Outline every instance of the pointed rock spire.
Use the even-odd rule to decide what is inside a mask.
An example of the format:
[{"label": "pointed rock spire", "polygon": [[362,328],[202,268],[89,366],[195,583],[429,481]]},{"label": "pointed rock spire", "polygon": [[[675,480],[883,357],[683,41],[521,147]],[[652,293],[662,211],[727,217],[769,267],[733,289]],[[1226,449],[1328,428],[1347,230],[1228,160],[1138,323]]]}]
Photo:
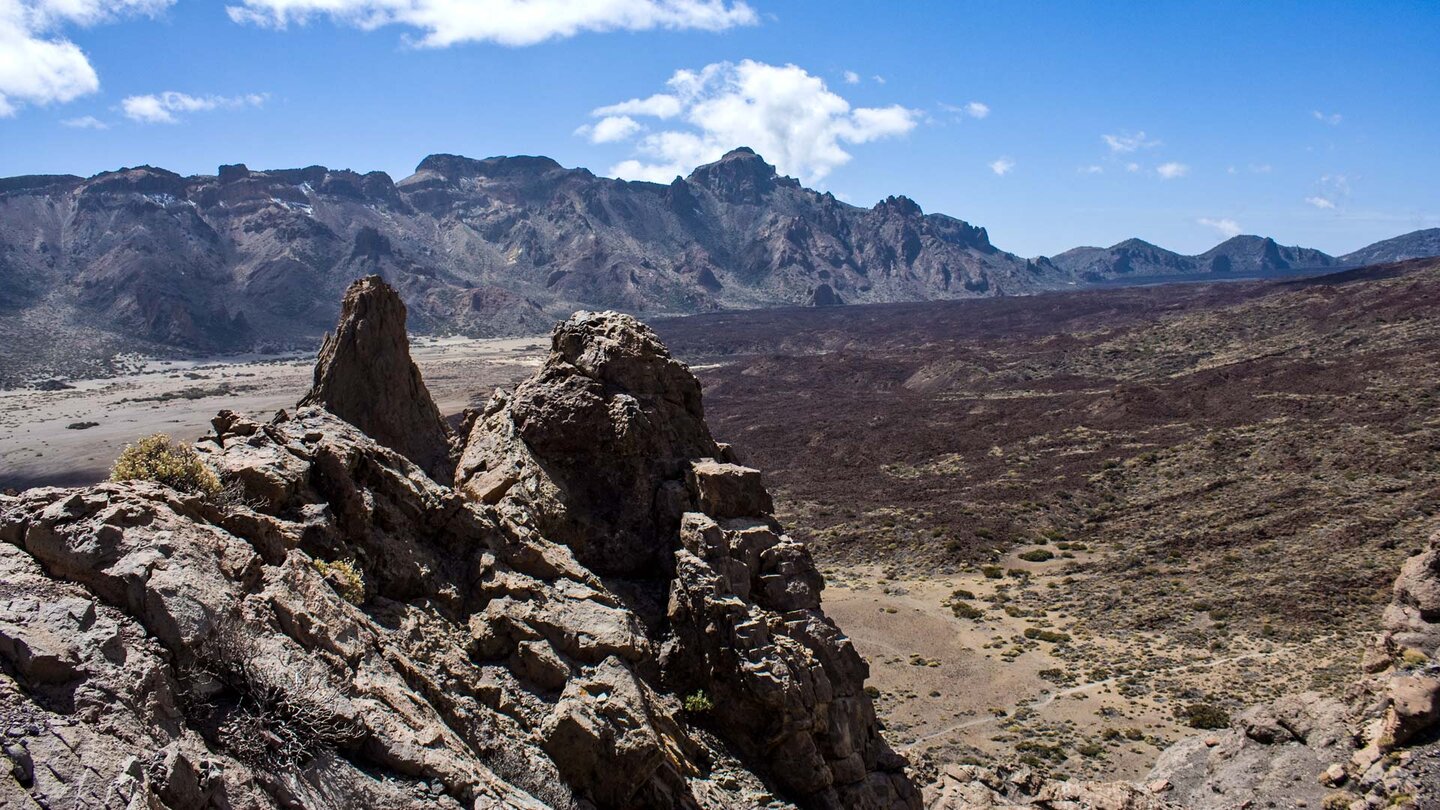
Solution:
[{"label": "pointed rock spire", "polygon": [[326,336],[315,367],[314,385],[298,405],[322,407],[361,429],[372,438],[407,457],[439,483],[450,484],[454,468],[447,428],[410,356],[406,324],[406,307],[394,289],[376,275],[356,280],[346,292],[336,332]]}]

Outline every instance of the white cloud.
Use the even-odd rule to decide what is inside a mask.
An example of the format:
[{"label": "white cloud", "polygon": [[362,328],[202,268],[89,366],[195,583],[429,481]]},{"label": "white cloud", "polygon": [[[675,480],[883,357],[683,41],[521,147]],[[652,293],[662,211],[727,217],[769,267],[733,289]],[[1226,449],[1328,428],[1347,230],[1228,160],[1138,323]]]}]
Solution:
[{"label": "white cloud", "polygon": [[886,79],[882,76],[877,74],[872,76],[872,80],[876,83],[883,85],[886,84]]},{"label": "white cloud", "polygon": [[1092,164],[1090,165],[1080,167],[1077,171],[1082,174],[1090,175],[1101,174],[1104,172],[1104,168],[1099,165]]},{"label": "white cloud", "polygon": [[1176,162],[1167,162],[1156,167],[1156,173],[1163,179],[1167,180],[1180,178],[1189,174],[1190,167],[1184,164]]},{"label": "white cloud", "polygon": [[860,75],[856,72],[851,70],[846,70],[843,74],[843,79],[846,84],[850,84],[852,85],[860,83],[861,79]]},{"label": "white cloud", "polygon": [[121,102],[121,108],[126,117],[137,122],[151,124],[158,123],[173,124],[179,121],[178,114],[208,111],[219,109],[236,109],[244,107],[257,107],[263,105],[269,96],[262,94],[252,94],[230,97],[212,95],[208,96],[195,96],[173,91],[160,93],[126,97]]},{"label": "white cloud", "polygon": [[575,134],[587,137],[591,142],[596,144],[607,143],[628,139],[643,129],[642,125],[629,116],[620,115],[604,117],[593,125],[584,125],[576,129]]},{"label": "white cloud", "polygon": [[1129,173],[1138,173],[1141,168],[1140,164],[1134,162],[1130,162],[1125,165],[1125,170]]},{"label": "white cloud", "polygon": [[682,104],[679,98],[673,95],[659,93],[643,99],[634,99],[598,108],[592,111],[593,116],[640,115],[665,119],[674,117],[682,111]]},{"label": "white cloud", "polygon": [[108,129],[109,125],[93,116],[88,115],[80,117],[62,120],[60,123],[66,127],[80,129],[88,129],[101,130]]},{"label": "white cloud", "polygon": [[1343,120],[1343,116],[1338,113],[1332,113],[1328,114],[1315,109],[1312,113],[1312,117],[1321,122],[1333,126],[1338,126]]},{"label": "white cloud", "polygon": [[578,2],[574,0],[244,0],[226,9],[232,21],[281,28],[322,16],[369,31],[393,24],[421,31],[420,47],[443,47],[470,42],[491,42],[509,46],[525,46],[587,32],[696,29],[714,31],[758,23],[760,17],[742,0],[604,0],[600,2]]},{"label": "white cloud", "polygon": [[1312,196],[1305,198],[1305,202],[1317,208],[1327,210],[1336,208],[1335,202],[1327,198],[1320,196]]},{"label": "white cloud", "polygon": [[1015,167],[1015,162],[1009,158],[1001,157],[987,164],[991,171],[999,176],[1003,176],[1010,172]]},{"label": "white cloud", "polygon": [[24,104],[44,105],[67,102],[99,90],[99,77],[83,51],[59,32],[67,25],[90,26],[137,14],[154,14],[169,6],[174,0],[0,0],[0,117],[14,116]]},{"label": "white cloud", "polygon": [[1242,227],[1235,220],[1227,218],[1216,219],[1210,218],[1199,218],[1198,223],[1216,230],[1227,237],[1233,237],[1242,233]]},{"label": "white cloud", "polygon": [[1268,174],[1273,171],[1273,167],[1269,164],[1250,164],[1247,169],[1254,174]]},{"label": "white cloud", "polygon": [[737,63],[719,62],[697,70],[679,70],[668,80],[666,92],[593,110],[593,117],[630,115],[679,120],[676,128],[647,134],[635,141],[636,157],[610,168],[613,175],[629,179],[666,182],[739,146],[750,146],[785,173],[814,184],[852,158],[845,146],[908,134],[920,121],[920,112],[897,105],[878,108],[852,108],[846,100],[829,89],[821,79],[794,65],[778,66],[747,60]]},{"label": "white cloud", "polygon": [[1157,139],[1148,139],[1144,130],[1135,133],[1107,134],[1101,136],[1102,140],[1106,143],[1113,154],[1131,153],[1143,148],[1152,148],[1160,145],[1161,141]]},{"label": "white cloud", "polygon": [[987,117],[990,113],[990,107],[982,102],[972,101],[965,105],[964,109],[966,113],[973,118],[980,119]]}]

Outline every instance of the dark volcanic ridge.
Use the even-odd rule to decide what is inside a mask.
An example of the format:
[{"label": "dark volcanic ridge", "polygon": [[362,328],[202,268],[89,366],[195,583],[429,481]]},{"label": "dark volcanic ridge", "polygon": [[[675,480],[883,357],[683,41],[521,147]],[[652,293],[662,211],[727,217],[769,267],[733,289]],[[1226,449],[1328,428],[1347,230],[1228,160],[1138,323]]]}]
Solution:
[{"label": "dark volcanic ridge", "polygon": [[[1020,257],[992,246],[985,229],[942,214],[926,214],[908,197],[888,197],[869,208],[852,206],[781,175],[752,150],[739,148],[667,185],[605,178],[540,157],[427,156],[408,179],[320,167],[255,172],[242,165],[221,166],[216,175],[184,176],[147,165],[83,178],[54,174],[0,180],[0,386],[16,386],[51,374],[91,376],[116,372],[125,354],[189,355],[313,346],[337,315],[336,300],[353,279],[378,273],[397,288],[410,310],[410,328],[417,333],[489,336],[539,333],[577,308],[608,308],[649,316],[780,306],[818,306],[1017,295],[1156,274],[1239,274],[1335,265],[1343,259],[1242,236],[1198,257],[1183,257],[1132,240],[1107,250],[1082,248],[1052,259]],[[1353,255],[1374,256],[1440,249],[1418,237],[1401,245],[1373,246]]]}]

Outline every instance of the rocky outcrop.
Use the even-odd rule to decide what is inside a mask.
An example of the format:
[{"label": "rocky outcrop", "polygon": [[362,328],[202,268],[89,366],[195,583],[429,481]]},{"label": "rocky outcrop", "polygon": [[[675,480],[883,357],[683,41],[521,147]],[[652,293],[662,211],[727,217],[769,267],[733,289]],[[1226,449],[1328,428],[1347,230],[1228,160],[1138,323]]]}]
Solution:
[{"label": "rocky outcrop", "polygon": [[660,681],[676,694],[702,697],[715,707],[705,724],[804,806],[913,807],[919,798],[903,771],[905,762],[882,741],[864,682],[869,670],[852,645],[819,608],[823,582],[805,547],[784,535],[758,471],[738,465],[705,426],[698,383],[643,324],[624,314],[581,312],[555,328],[551,353],[541,370],[511,395],[498,394],[477,418],[459,467],[456,484],[468,498],[531,517],[540,535],[565,544],[587,568],[601,575],[633,580],[631,603],[647,624],[665,629],[655,637]]},{"label": "rocky outcrop", "polygon": [[864,687],[865,663],[819,607],[821,581],[804,547],[783,535],[756,471],[736,466],[705,428],[695,379],[634,319],[607,313],[578,315],[555,330],[555,351],[537,377],[475,418],[457,488],[439,483],[409,459],[324,409],[306,406],[263,423],[226,411],[195,448],[229,485],[222,496],[188,495],[148,481],[32,491],[0,499],[0,731],[11,777],[0,776],[0,800],[18,807],[600,808],[919,807],[918,793],[881,737]]},{"label": "rocky outcrop", "polygon": [[346,292],[336,330],[324,338],[315,369],[313,388],[299,401],[299,407],[319,406],[346,420],[377,441],[407,457],[437,481],[449,482],[454,470],[449,433],[410,355],[406,323],[406,307],[396,292],[377,275],[356,280]]},{"label": "rocky outcrop", "polygon": [[555,328],[551,353],[538,373],[511,393],[498,393],[478,416],[462,453],[457,472],[457,487],[479,502],[508,504],[530,513],[542,535],[571,547],[583,563],[600,574],[652,578],[668,575],[682,505],[684,476],[692,458],[713,458],[720,452],[705,423],[699,383],[682,364],[672,358],[652,331],[631,316],[580,312]]}]

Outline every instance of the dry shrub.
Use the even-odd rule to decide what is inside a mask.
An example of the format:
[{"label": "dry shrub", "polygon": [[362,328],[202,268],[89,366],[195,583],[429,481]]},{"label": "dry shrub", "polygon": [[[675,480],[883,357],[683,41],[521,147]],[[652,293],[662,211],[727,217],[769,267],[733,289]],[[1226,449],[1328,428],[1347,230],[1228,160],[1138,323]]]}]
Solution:
[{"label": "dry shrub", "polygon": [[208,495],[218,495],[222,488],[220,480],[191,447],[176,442],[164,434],[156,434],[141,439],[127,446],[118,457],[111,469],[110,480],[116,482],[139,480],[155,481],[180,491]]},{"label": "dry shrub", "polygon": [[208,721],[221,748],[252,767],[276,770],[298,769],[308,765],[319,751],[353,744],[362,734],[362,728],[340,711],[344,699],[319,667],[301,666],[267,655],[256,641],[241,630],[226,629],[205,644],[195,664],[181,676],[188,712]]}]

